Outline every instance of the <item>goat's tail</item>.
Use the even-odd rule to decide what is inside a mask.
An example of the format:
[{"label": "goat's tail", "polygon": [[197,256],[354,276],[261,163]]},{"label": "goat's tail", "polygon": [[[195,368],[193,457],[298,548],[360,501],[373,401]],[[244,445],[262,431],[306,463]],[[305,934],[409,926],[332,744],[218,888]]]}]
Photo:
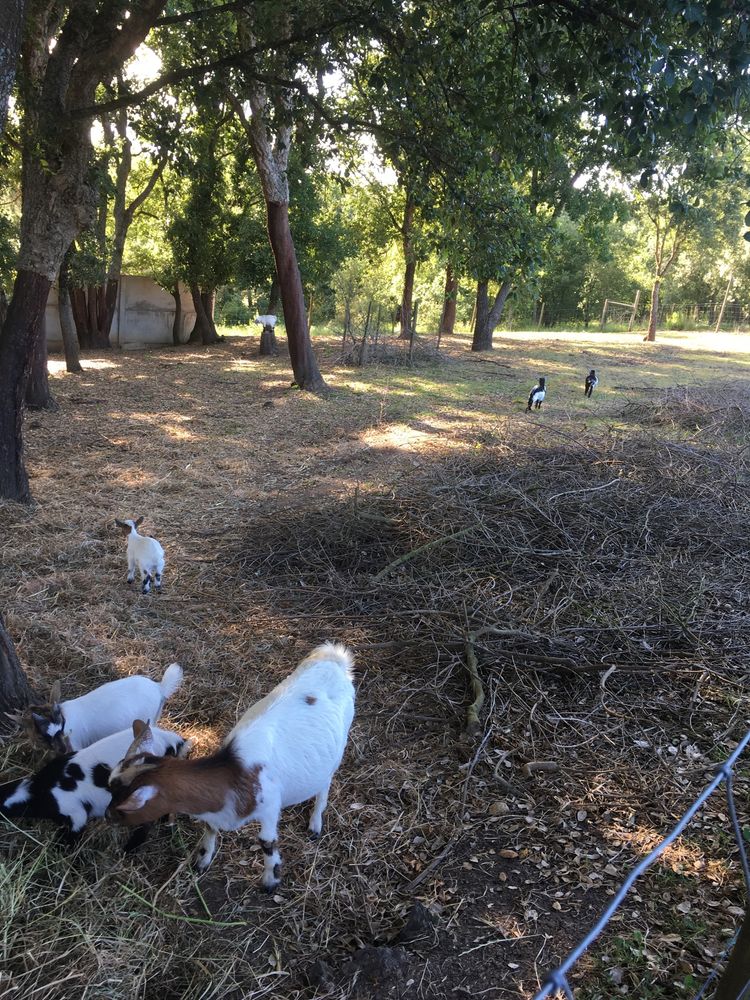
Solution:
[{"label": "goat's tail", "polygon": [[176,662],[169,665],[166,669],[160,683],[160,688],[163,700],[165,700],[175,693],[181,685],[183,680],[183,671],[181,666]]},{"label": "goat's tail", "polygon": [[5,815],[11,817],[21,817],[34,818],[35,814],[30,788],[30,779],[18,779],[0,784],[0,815]]},{"label": "goat's tail", "polygon": [[327,642],[317,647],[306,657],[301,666],[310,666],[314,663],[323,661],[335,663],[343,670],[349,680],[353,679],[354,656],[351,650],[339,643]]}]

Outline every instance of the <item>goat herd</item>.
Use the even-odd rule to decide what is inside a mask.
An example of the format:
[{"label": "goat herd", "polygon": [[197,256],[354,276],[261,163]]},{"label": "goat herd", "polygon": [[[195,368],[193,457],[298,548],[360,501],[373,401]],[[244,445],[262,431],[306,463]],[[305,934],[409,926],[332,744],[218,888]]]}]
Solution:
[{"label": "goat herd", "polygon": [[[128,852],[143,843],[151,824],[165,815],[182,813],[203,821],[206,829],[198,850],[197,868],[204,870],[215,856],[217,831],[236,830],[253,821],[259,823],[264,862],[263,886],[270,890],[278,884],[281,861],[276,837],[281,809],[315,798],[308,828],[313,837],[320,835],[330,784],[343,756],[354,711],[353,656],[343,645],[327,643],[313,650],[286,679],[244,713],[214,755],[186,760],[191,744],[179,735],[155,726],[165,702],[182,685],[183,671],[177,662],[167,667],[160,682],[139,675],[108,682],[76,699],[61,702],[59,682],[52,689],[51,704],[30,709],[30,730],[57,755],[33,775],[0,784],[0,813],[8,818],[49,819],[61,825],[65,841],[74,842],[90,819],[101,817],[135,828],[124,848]],[[165,555],[159,542],[137,532],[141,519],[116,522],[128,537],[128,583],[132,582],[138,568],[143,593],[161,586]]]}]

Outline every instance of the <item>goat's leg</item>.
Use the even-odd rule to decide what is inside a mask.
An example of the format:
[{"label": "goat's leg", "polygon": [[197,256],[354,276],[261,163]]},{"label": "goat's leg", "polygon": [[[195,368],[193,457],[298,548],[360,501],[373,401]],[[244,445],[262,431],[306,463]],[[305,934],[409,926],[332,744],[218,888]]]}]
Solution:
[{"label": "goat's leg", "polygon": [[142,589],[142,593],[145,594],[149,593],[151,585],[151,576],[148,570],[141,569]]},{"label": "goat's leg", "polygon": [[134,580],[135,576],[136,567],[135,563],[135,559],[129,555],[128,558],[128,570],[127,583],[132,584]]},{"label": "goat's leg", "polygon": [[161,590],[162,580],[162,575],[160,571],[156,570],[154,574],[154,581],[155,589],[159,591]]},{"label": "goat's leg", "polygon": [[327,804],[330,785],[330,780],[323,789],[318,794],[315,800],[314,806],[309,819],[308,829],[311,835],[315,838],[321,835],[323,823],[323,814]]},{"label": "goat's leg", "polygon": [[198,855],[197,864],[198,870],[203,871],[209,866],[216,852],[217,831],[210,826],[206,825],[203,837],[200,843],[197,854]]},{"label": "goat's leg", "polygon": [[278,848],[277,831],[279,812],[272,816],[261,820],[260,829],[260,843],[264,857],[264,871],[262,881],[263,887],[268,891],[273,890],[280,882],[280,868],[282,861]]}]

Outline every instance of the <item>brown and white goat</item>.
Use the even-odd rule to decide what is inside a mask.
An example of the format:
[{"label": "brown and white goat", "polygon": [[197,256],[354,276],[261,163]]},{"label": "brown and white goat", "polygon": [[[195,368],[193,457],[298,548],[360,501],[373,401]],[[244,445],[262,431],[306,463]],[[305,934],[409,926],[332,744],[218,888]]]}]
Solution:
[{"label": "brown and white goat", "polygon": [[205,822],[206,828],[198,853],[198,869],[205,870],[215,854],[217,831],[236,830],[253,821],[260,823],[260,841],[264,854],[263,886],[270,890],[278,884],[281,860],[276,839],[281,809],[316,798],[308,826],[312,835],[319,836],[331,781],[342,759],[354,713],[353,656],[344,646],[329,643],[315,649],[286,679],[245,713],[214,755],[196,760],[163,759],[150,755],[148,729],[133,743],[121,768],[112,773],[118,779],[108,817],[129,825],[149,824],[167,813],[184,813]]}]

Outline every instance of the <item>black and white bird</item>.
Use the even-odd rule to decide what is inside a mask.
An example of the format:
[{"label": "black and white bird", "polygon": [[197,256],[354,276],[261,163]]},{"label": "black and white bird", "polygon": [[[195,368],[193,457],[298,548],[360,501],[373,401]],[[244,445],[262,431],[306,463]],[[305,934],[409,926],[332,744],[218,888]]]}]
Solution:
[{"label": "black and white bird", "polygon": [[591,397],[594,389],[598,384],[599,380],[594,369],[591,369],[585,380],[585,396],[589,398]]},{"label": "black and white bird", "polygon": [[540,377],[537,385],[533,387],[530,393],[528,401],[527,411],[532,411],[532,406],[537,410],[541,408],[542,402],[544,401],[546,393],[545,384],[546,381],[544,377]]}]

